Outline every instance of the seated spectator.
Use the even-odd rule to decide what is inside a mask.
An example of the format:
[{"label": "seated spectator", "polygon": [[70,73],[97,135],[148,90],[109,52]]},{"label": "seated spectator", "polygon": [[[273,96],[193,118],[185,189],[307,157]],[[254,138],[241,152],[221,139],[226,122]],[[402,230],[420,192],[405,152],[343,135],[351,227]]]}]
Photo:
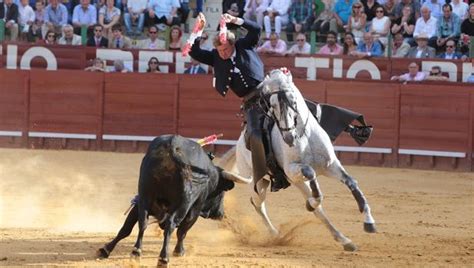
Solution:
[{"label": "seated spectator", "polygon": [[474,3],[471,3],[469,7],[468,14],[467,18],[465,19],[461,25],[461,40],[460,38],[461,44],[461,52],[463,53],[467,53],[469,49],[470,40],[470,36],[474,36]]},{"label": "seated spectator", "polygon": [[443,15],[442,8],[442,7],[445,3],[445,1],[443,0],[426,0],[423,4],[422,6],[428,7],[430,9],[431,13],[432,16],[439,20],[439,18]]},{"label": "seated spectator", "polygon": [[213,47],[208,41],[209,37],[209,35],[208,33],[204,31],[201,36],[199,41],[200,43],[200,48],[204,50],[212,51]]},{"label": "seated spectator", "polygon": [[175,25],[179,25],[180,21],[177,15],[177,9],[181,7],[179,0],[151,0],[148,2],[147,11],[145,17],[148,27],[155,24],[159,24],[163,23],[169,26]]},{"label": "seated spectator", "polygon": [[264,13],[267,9],[269,5],[270,0],[247,0],[244,9],[244,13],[243,17],[248,20],[252,20],[257,22],[257,24],[261,27],[263,27],[263,23]]},{"label": "seated spectator", "polygon": [[[406,57],[411,47],[408,43],[404,41],[403,35],[401,33],[397,33],[393,38],[392,53],[391,57],[396,58],[401,58]],[[388,56],[388,49],[386,49],[385,52],[385,56],[389,57]]]},{"label": "seated spectator", "polygon": [[272,33],[271,23],[273,22],[275,26],[275,33],[280,36],[282,26],[288,25],[289,17],[288,13],[291,2],[291,0],[272,0],[269,6],[266,11],[266,15],[264,17],[264,26],[267,38],[270,38],[270,34]]},{"label": "seated spectator", "polygon": [[67,25],[63,26],[63,34],[61,38],[59,39],[58,44],[63,45],[72,45],[77,46],[82,45],[82,40],[81,36],[74,34],[74,30],[72,25],[66,24]]},{"label": "seated spectator", "polygon": [[361,41],[365,32],[367,15],[366,15],[364,11],[364,7],[361,2],[358,1],[353,3],[352,8],[352,12],[347,24],[346,32],[351,32],[357,42]]},{"label": "seated spectator", "polygon": [[383,53],[381,45],[379,42],[374,42],[374,39],[371,33],[365,33],[363,37],[364,42],[359,44],[357,50],[350,53],[350,55],[360,57],[358,58],[371,57],[378,57],[383,55]]},{"label": "seated spectator", "polygon": [[378,1],[382,6],[384,8],[386,16],[393,22],[394,21],[398,18],[397,17],[395,13],[396,1],[394,0],[387,0],[383,5],[381,1]]},{"label": "seated spectator", "polygon": [[112,40],[109,41],[109,48],[126,49],[130,49],[131,47],[131,39],[123,35],[122,28],[123,27],[119,24],[115,24],[112,28],[112,32],[113,36]]},{"label": "seated spectator", "polygon": [[445,50],[446,51],[442,53],[437,57],[444,59],[464,59],[465,57],[460,53],[456,52],[456,45],[454,41],[452,40],[448,40],[446,43]]},{"label": "seated spectator", "polygon": [[68,12],[66,6],[61,3],[59,3],[59,0],[49,0],[49,4],[46,6],[45,13],[45,19],[44,17],[45,24],[48,30],[52,31],[57,34],[61,34],[62,28],[62,27],[68,23]]},{"label": "seated spectator", "polygon": [[407,6],[409,6],[411,8],[411,12],[410,17],[413,17],[416,21],[420,16],[420,10],[421,8],[420,1],[414,0],[402,0],[396,5],[395,10],[395,15],[396,19],[402,17],[403,8]]},{"label": "seated spectator", "polygon": [[287,45],[286,45],[285,41],[281,40],[276,33],[271,33],[270,38],[271,39],[265,42],[261,45],[261,46],[257,48],[257,52],[260,53],[271,54],[280,55],[284,55],[287,49]]},{"label": "seated spectator", "polygon": [[345,30],[344,25],[345,27],[348,23],[349,18],[351,14],[352,0],[336,0],[333,11],[334,16],[332,20],[331,18],[330,25],[330,30],[334,32],[341,32]]},{"label": "seated spectator", "polygon": [[45,16],[44,2],[42,0],[38,0],[35,4],[35,19],[33,24],[31,25],[30,30],[28,34],[28,42],[34,42],[36,38],[43,39],[44,39],[45,30],[45,26],[44,22]]},{"label": "seated spectator", "polygon": [[401,33],[403,37],[403,38],[408,39],[405,41],[410,43],[408,44],[414,44],[413,34],[414,32],[416,22],[415,18],[411,16],[412,12],[411,11],[411,7],[409,6],[405,6],[402,12],[402,16],[394,21],[391,29],[392,35],[396,35],[397,33]]},{"label": "seated spectator", "polygon": [[74,7],[72,22],[74,29],[75,34],[81,34],[81,30],[82,26],[87,27],[87,35],[92,36],[93,27],[97,22],[97,11],[94,6],[90,4],[90,0],[80,0],[80,4]]},{"label": "seated spectator", "polygon": [[8,35],[10,39],[10,41],[15,41],[17,40],[19,28],[18,23],[19,14],[18,7],[14,2],[13,4],[13,0],[4,0],[4,1],[0,6],[0,19],[5,21],[5,31],[6,35]]},{"label": "seated spectator", "polygon": [[376,12],[377,8],[381,7],[379,3],[375,0],[361,0],[361,4],[362,3],[364,7],[364,11],[367,17],[367,21],[369,25],[376,16]]},{"label": "seated spectator", "polygon": [[[242,18],[244,14],[245,0],[223,0],[222,4],[222,8],[223,14],[227,13],[228,14],[233,15],[231,16]],[[238,28],[236,25],[232,24],[227,24],[228,29],[234,29]]]},{"label": "seated spectator", "polygon": [[437,35],[437,19],[431,16],[431,12],[428,7],[424,6],[421,9],[421,16],[417,21],[415,25],[415,29],[413,35],[414,38],[416,39],[418,35],[422,35],[426,36],[430,39],[429,40],[428,44],[433,47],[436,45]]},{"label": "seated spectator", "polygon": [[426,77],[426,75],[424,72],[420,72],[419,69],[419,65],[415,62],[413,62],[409,64],[408,69],[408,73],[403,74],[399,76],[395,76],[391,77],[391,80],[394,81],[406,82],[411,81],[424,81]]},{"label": "seated spectator", "polygon": [[305,33],[309,28],[311,23],[312,9],[312,4],[313,0],[295,0],[291,5],[289,11],[289,21],[288,25],[286,29],[287,35],[287,40],[292,43],[294,33]]},{"label": "seated spectator", "polygon": [[443,76],[441,69],[439,66],[433,66],[431,69],[430,73],[425,79],[425,80],[430,81],[449,81],[449,78],[445,76]]},{"label": "seated spectator", "polygon": [[44,43],[46,45],[52,45],[56,44],[56,35],[54,31],[48,30],[45,36]]},{"label": "seated spectator", "polygon": [[411,47],[407,55],[407,57],[412,58],[434,58],[435,56],[435,49],[431,47],[428,46],[428,37],[425,35],[419,35],[415,38],[417,45],[416,47]]},{"label": "seated spectator", "polygon": [[113,70],[112,68],[111,72],[126,73],[130,71],[126,68],[125,67],[123,60],[118,59],[120,60],[115,60],[113,66]]},{"label": "seated spectator", "polygon": [[184,74],[193,74],[191,75],[198,74],[205,74],[207,73],[204,68],[201,67],[199,62],[195,60],[192,57],[191,62],[191,66],[185,70]]},{"label": "seated spectator", "polygon": [[337,34],[334,32],[330,31],[327,36],[326,45],[325,45],[319,50],[318,54],[327,55],[341,55],[343,51],[343,47],[338,44],[337,43]]},{"label": "seated spectator", "polygon": [[[127,5],[127,11],[129,12],[124,13],[123,17],[127,35],[131,35],[135,33],[136,35],[140,35],[143,31],[145,16],[144,12],[147,7],[147,0],[128,0]],[[133,29],[136,24],[135,32]]]},{"label": "seated spectator", "polygon": [[98,58],[94,59],[91,66],[87,67],[84,69],[85,71],[98,72],[105,72],[105,62],[101,58]]},{"label": "seated spectator", "polygon": [[146,71],[148,73],[161,73],[160,69],[159,68],[159,62],[158,58],[154,57],[151,57],[148,62],[148,67]]},{"label": "seated spectator", "polygon": [[296,44],[295,44],[288,50],[286,54],[289,55],[295,56],[298,55],[303,55],[310,54],[311,47],[309,43],[307,41],[306,43],[306,38],[305,34],[299,33],[296,38]]},{"label": "seated spectator", "polygon": [[99,24],[96,24],[94,27],[94,36],[89,37],[86,44],[88,47],[107,48],[109,43],[109,40],[103,36],[103,26]]},{"label": "seated spectator", "polygon": [[177,11],[178,16],[181,24],[184,24],[184,28],[186,33],[190,32],[189,31],[189,24],[188,26],[187,21],[190,11],[189,4],[189,0],[180,0],[180,6]]},{"label": "seated spectator", "polygon": [[388,38],[387,37],[390,32],[391,21],[390,20],[386,15],[385,17],[385,12],[382,6],[379,6],[375,9],[376,15],[372,20],[370,31],[375,38],[375,39],[379,41],[385,46],[386,46],[388,42]]},{"label": "seated spectator", "polygon": [[165,49],[166,43],[165,45],[165,41],[159,39],[158,36],[158,29],[157,27],[153,25],[148,28],[148,34],[149,38],[146,39],[141,41],[140,44],[139,48],[143,49],[156,50],[161,49]]},{"label": "seated spectator", "polygon": [[460,20],[457,15],[452,13],[452,6],[446,3],[443,7],[443,15],[437,22],[437,40],[436,44],[438,48],[444,47],[446,42],[450,39],[457,41],[460,36]]},{"label": "seated spectator", "polygon": [[357,42],[353,34],[353,33],[349,33],[351,32],[345,34],[344,38],[343,51],[343,55],[354,55],[355,52],[357,52]]},{"label": "seated spectator", "polygon": [[454,14],[455,14],[462,20],[466,19],[468,17],[468,13],[469,5],[466,3],[460,0],[452,0],[450,4],[452,6],[452,10]]},{"label": "seated spectator", "polygon": [[182,39],[181,41],[182,33],[181,28],[178,26],[173,26],[170,31],[169,39],[169,43],[168,50],[175,51],[180,51],[182,46]]},{"label": "seated spectator", "polygon": [[102,7],[99,11],[99,24],[103,26],[103,35],[107,37],[108,38],[110,38],[111,34],[111,30],[113,26],[119,23],[119,20],[121,15],[121,11],[117,8],[114,5],[114,0],[106,0],[106,5]]},{"label": "seated spectator", "polygon": [[35,20],[35,13],[32,8],[29,4],[29,0],[21,0],[19,5],[18,8],[19,16],[18,14],[18,19],[19,31],[21,32],[20,37],[23,41],[24,40],[26,39],[29,32],[30,32],[30,28],[33,24]]},{"label": "seated spectator", "polygon": [[[333,13],[333,0],[321,0],[320,5],[317,5],[318,1],[316,0],[313,6],[312,11],[312,15],[309,21],[313,21],[310,27],[311,31],[315,31],[318,36],[318,40],[321,42],[325,42],[326,36],[330,29],[331,25],[331,20],[334,20],[333,24],[335,24],[335,21]],[[323,10],[319,12],[318,8],[323,6]]]}]

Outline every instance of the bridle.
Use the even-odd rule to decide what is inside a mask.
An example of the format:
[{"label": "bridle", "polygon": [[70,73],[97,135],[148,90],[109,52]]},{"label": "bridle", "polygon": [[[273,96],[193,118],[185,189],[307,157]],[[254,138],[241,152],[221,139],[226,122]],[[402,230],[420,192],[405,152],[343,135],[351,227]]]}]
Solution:
[{"label": "bridle", "polygon": [[[261,108],[265,111],[265,115],[275,122],[282,136],[284,132],[289,132],[295,129],[297,129],[298,125],[298,117],[303,119],[301,115],[297,109],[296,104],[292,105],[287,97],[286,93],[291,92],[288,90],[279,90],[274,92],[268,93],[261,93],[261,99],[264,106]],[[288,122],[286,122],[286,127],[285,128],[280,125],[280,121],[278,118],[285,118],[287,121],[287,116],[284,116],[288,108],[294,111],[296,115],[294,118],[294,123],[292,127],[288,127]],[[272,109],[270,102],[271,95],[277,95],[280,108],[280,116],[278,117],[276,115],[274,109]],[[308,115],[302,128],[301,134],[299,133],[298,137],[302,137],[305,133],[305,129],[309,119]]]}]

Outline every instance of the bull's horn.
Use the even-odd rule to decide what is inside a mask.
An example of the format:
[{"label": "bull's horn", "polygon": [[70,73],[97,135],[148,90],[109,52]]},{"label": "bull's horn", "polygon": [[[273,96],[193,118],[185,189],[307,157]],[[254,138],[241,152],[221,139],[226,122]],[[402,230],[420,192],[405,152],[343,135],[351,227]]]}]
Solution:
[{"label": "bull's horn", "polygon": [[253,180],[250,178],[246,178],[231,172],[226,171],[222,171],[223,177],[228,180],[233,181],[237,183],[243,183],[248,184],[252,183]]}]

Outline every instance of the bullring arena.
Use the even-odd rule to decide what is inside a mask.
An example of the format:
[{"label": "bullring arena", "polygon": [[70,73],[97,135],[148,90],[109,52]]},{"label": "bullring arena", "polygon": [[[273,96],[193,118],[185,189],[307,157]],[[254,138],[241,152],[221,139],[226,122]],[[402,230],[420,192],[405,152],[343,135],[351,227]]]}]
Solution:
[{"label": "bullring arena", "polygon": [[[250,204],[249,187],[240,185],[226,195],[225,206],[227,217],[223,222],[200,219],[188,235],[186,257],[171,257],[170,265],[181,267],[286,267],[333,266],[439,266],[470,267],[474,261],[473,226],[473,174],[468,173],[351,166],[347,169],[357,178],[369,201],[378,224],[378,234],[368,234],[363,231],[362,218],[349,191],[340,183],[324,177],[319,178],[324,195],[323,206],[331,219],[360,249],[355,252],[345,252],[332,238],[329,233],[316,218],[305,210],[303,200],[294,186],[270,195],[268,201],[269,214],[282,231],[282,237],[275,239],[270,236]],[[143,153],[84,152],[2,149],[0,155],[0,232],[2,239],[0,243],[0,265],[103,266],[127,266],[135,264],[128,259],[137,233],[121,242],[108,260],[96,260],[95,251],[116,234],[124,219],[123,215],[136,191],[138,169]],[[161,232],[155,223],[146,230],[144,251],[140,265],[155,266],[161,245]]]}]

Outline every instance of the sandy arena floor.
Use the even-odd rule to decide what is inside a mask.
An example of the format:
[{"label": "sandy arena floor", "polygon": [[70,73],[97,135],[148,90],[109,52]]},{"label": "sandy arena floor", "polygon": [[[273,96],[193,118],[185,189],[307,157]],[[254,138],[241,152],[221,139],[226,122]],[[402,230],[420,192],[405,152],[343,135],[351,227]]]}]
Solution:
[{"label": "sandy arena floor", "polygon": [[[363,233],[362,215],[358,213],[356,202],[346,187],[333,179],[320,176],[319,181],[325,196],[323,207],[334,224],[360,248],[355,252],[345,252],[318,220],[304,208],[304,201],[297,190],[293,187],[269,195],[267,206],[270,216],[282,232],[283,238],[275,239],[270,236],[250,204],[248,186],[239,185],[225,197],[227,220],[223,222],[200,219],[187,235],[187,256],[179,258],[171,256],[170,266],[191,267],[249,267],[380,266],[402,267],[411,266],[443,266],[468,267],[474,263],[474,195],[473,191],[474,173],[459,173],[363,167],[347,167],[348,171],[356,178],[369,201],[378,226],[378,234]],[[139,165],[143,154],[0,149],[0,266],[16,265],[67,266],[124,266],[137,265],[128,258],[137,234],[121,242],[108,260],[95,260],[95,251],[115,235],[125,218],[123,214],[136,191]],[[155,224],[147,229],[141,265],[155,266],[161,246],[161,233]],[[172,239],[171,250],[176,242]]]}]

